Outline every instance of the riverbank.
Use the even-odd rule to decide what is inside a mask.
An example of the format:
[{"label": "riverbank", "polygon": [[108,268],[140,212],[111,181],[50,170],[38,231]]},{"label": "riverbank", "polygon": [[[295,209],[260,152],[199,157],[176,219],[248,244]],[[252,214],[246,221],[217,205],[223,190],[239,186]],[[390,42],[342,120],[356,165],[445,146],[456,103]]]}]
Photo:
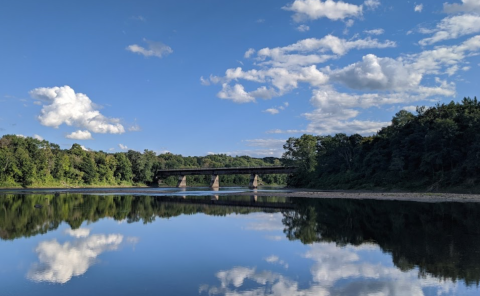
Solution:
[{"label": "riverbank", "polygon": [[[376,192],[354,191],[325,191],[298,189],[294,189],[289,192],[277,192],[257,191],[254,195],[261,196],[278,196],[292,198],[298,197],[305,198],[341,199],[364,199],[405,201],[426,202],[480,202],[480,194],[469,194],[447,193],[430,193],[394,192]],[[241,192],[243,193],[229,194],[225,195],[239,195],[241,196],[252,195],[252,192]]]},{"label": "riverbank", "polygon": [[[388,200],[405,201],[428,202],[480,202],[480,194],[439,193],[405,192],[389,192],[347,191],[337,190],[327,191],[304,189],[300,189],[282,188],[265,190],[261,188],[257,190],[250,190],[243,187],[244,191],[238,191],[232,192],[228,190],[224,191],[205,191],[205,195],[234,196],[246,196],[269,197],[269,196],[293,198],[297,197],[304,198],[345,199]],[[64,188],[51,188],[5,189],[0,189],[0,194],[63,194],[67,193],[86,194],[113,194],[158,195],[167,195],[177,188],[145,187],[121,187],[109,188],[103,187],[101,188],[76,188],[72,189]]]}]

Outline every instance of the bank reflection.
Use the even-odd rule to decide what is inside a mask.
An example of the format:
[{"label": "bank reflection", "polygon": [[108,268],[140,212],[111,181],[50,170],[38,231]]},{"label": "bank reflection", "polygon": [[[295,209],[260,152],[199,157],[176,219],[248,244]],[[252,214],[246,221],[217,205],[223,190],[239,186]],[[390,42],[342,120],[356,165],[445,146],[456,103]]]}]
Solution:
[{"label": "bank reflection", "polygon": [[[475,203],[428,203],[368,200],[288,199],[278,197],[244,196],[220,196],[216,199],[211,196],[163,197],[139,196],[103,196],[72,194],[55,195],[0,195],[0,239],[12,240],[44,233],[57,229],[63,221],[73,229],[68,234],[78,239],[67,244],[46,243],[36,250],[40,260],[34,274],[40,274],[44,269],[44,277],[66,279],[61,274],[77,274],[82,267],[68,267],[68,272],[57,270],[52,262],[63,262],[65,257],[74,262],[77,255],[70,258],[71,254],[82,254],[80,247],[90,238],[80,226],[85,222],[94,222],[109,216],[118,221],[151,223],[155,220],[199,213],[215,216],[257,213],[257,217],[265,216],[264,220],[246,225],[246,229],[262,231],[272,229],[283,230],[285,236],[281,237],[277,235],[269,237],[270,242],[284,239],[297,240],[311,246],[311,252],[305,256],[320,264],[313,265],[312,280],[318,283],[337,282],[341,278],[370,277],[369,270],[380,277],[386,276],[386,271],[376,270],[373,266],[356,264],[362,260],[353,260],[356,251],[368,247],[390,254],[395,267],[388,269],[388,274],[411,274],[421,278],[433,277],[447,281],[463,281],[468,285],[478,285],[480,278],[480,254],[477,249],[480,244],[480,205]],[[112,242],[85,252],[91,254],[100,254],[115,246],[117,239],[110,241],[105,237],[103,242]],[[344,253],[339,257],[317,257],[336,247],[350,248],[350,253]],[[70,250],[63,257],[55,258],[47,254],[54,254],[52,250]],[[350,261],[334,262],[332,258],[350,258]],[[90,257],[81,257],[89,263]],[[331,269],[342,265],[344,269]]]}]

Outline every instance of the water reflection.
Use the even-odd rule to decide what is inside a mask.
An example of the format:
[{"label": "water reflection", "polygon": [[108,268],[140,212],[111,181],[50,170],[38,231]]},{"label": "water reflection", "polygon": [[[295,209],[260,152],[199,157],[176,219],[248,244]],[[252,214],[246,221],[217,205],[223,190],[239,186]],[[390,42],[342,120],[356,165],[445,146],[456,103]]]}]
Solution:
[{"label": "water reflection", "polygon": [[[117,234],[91,234],[90,229],[81,227],[85,222],[92,223],[108,217],[118,222],[148,224],[156,220],[200,213],[211,216],[219,216],[214,225],[240,217],[242,232],[222,228],[222,235],[229,236],[226,240],[242,236],[242,243],[248,246],[253,239],[263,238],[270,251],[258,256],[257,263],[239,264],[219,267],[209,272],[216,282],[200,286],[200,293],[227,295],[366,295],[422,295],[428,287],[438,292],[454,293],[459,281],[475,288],[480,280],[480,254],[477,249],[480,244],[480,204],[468,203],[429,203],[356,200],[298,199],[287,200],[279,197],[243,196],[236,197],[214,196],[159,197],[145,196],[102,196],[75,194],[57,195],[18,195],[0,196],[0,239],[11,240],[53,232],[64,222],[72,228],[64,231],[72,241],[60,242],[54,239],[40,242],[34,249],[39,261],[28,271],[28,278],[36,282],[67,283],[72,277],[84,274],[103,252],[117,250],[124,241],[135,243],[139,239]],[[308,281],[293,277],[297,260],[308,260]],[[200,237],[195,233],[185,237],[184,245],[212,240],[217,233],[213,231]],[[288,250],[295,245],[300,245],[307,250],[297,254],[299,258],[277,251],[275,243]],[[388,254],[389,262],[373,260],[383,254]],[[200,227],[195,224],[186,224],[182,227]],[[246,231],[257,236],[246,236]]]},{"label": "water reflection", "polygon": [[[77,239],[70,241],[61,244],[56,239],[40,242],[35,249],[39,262],[33,264],[27,273],[27,278],[36,282],[46,282],[63,284],[67,282],[74,276],[79,276],[85,273],[95,263],[98,256],[107,251],[112,251],[117,250],[124,239],[123,235],[119,234],[114,234],[106,235],[100,234],[90,235],[90,230],[85,228],[81,228],[75,230],[69,229],[64,232]],[[136,243],[139,238],[129,237],[126,241]]]},{"label": "water reflection", "polygon": [[[259,270],[255,267],[248,267],[238,266],[228,270],[221,270],[214,275],[220,283],[216,285],[203,284],[199,288],[199,294],[218,295],[273,295],[277,296],[298,295],[394,295],[417,296],[424,295],[424,288],[435,289],[436,295],[451,294],[456,292],[457,285],[450,280],[440,281],[430,277],[419,278],[414,271],[403,272],[394,267],[378,263],[374,264],[367,262],[365,252],[375,253],[382,251],[378,248],[370,245],[339,248],[333,243],[316,243],[302,256],[314,262],[310,270],[312,278],[306,286],[291,278],[280,273],[267,270]],[[271,256],[272,261],[277,261],[279,257]]]}]

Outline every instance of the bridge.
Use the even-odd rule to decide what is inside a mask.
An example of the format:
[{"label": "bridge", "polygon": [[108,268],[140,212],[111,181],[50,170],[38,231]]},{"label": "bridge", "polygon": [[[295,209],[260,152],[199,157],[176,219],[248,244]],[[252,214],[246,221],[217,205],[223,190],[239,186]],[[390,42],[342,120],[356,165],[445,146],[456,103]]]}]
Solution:
[{"label": "bridge", "polygon": [[172,176],[178,176],[178,180],[177,187],[181,188],[187,186],[186,181],[186,176],[193,175],[211,175],[210,188],[219,188],[219,175],[248,174],[250,174],[250,179],[249,188],[257,188],[258,184],[257,179],[259,174],[289,174],[294,173],[297,168],[295,167],[271,166],[266,167],[236,167],[214,168],[203,168],[181,169],[176,169],[158,170],[156,173],[156,180]]}]

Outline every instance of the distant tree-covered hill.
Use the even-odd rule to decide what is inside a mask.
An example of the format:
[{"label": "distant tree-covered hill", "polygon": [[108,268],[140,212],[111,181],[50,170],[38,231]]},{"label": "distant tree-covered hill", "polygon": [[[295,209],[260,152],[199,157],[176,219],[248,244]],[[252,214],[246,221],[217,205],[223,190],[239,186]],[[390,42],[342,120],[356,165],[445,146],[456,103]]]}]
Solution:
[{"label": "distant tree-covered hill", "polygon": [[[129,150],[128,152],[108,153],[101,151],[87,151],[80,144],[75,144],[69,149],[60,149],[59,145],[51,143],[45,140],[41,141],[30,137],[21,137],[13,135],[5,135],[0,140],[0,187],[6,187],[29,186],[33,187],[62,186],[110,186],[149,185],[153,183],[156,170],[160,169],[232,167],[280,165],[279,159],[270,157],[261,159],[244,156],[232,157],[224,154],[199,157],[186,157],[169,153],[157,155],[154,151],[146,150],[142,153],[137,151]],[[227,175],[220,177],[221,185],[248,185],[249,176],[241,175]],[[263,184],[286,184],[286,175],[260,175]],[[209,184],[210,176],[187,176],[188,186]],[[171,186],[176,185],[177,180],[173,177],[169,177],[164,183]]]},{"label": "distant tree-covered hill", "polygon": [[480,186],[480,103],[475,99],[465,98],[462,102],[437,105],[431,108],[419,107],[415,115],[403,109],[393,117],[391,125],[383,128],[375,135],[367,137],[357,135],[337,134],[333,136],[322,136],[304,135],[299,138],[289,138],[284,146],[285,151],[281,161],[286,165],[299,166],[299,171],[288,179],[289,185],[299,187],[334,188],[342,189],[357,188],[367,189],[377,187],[413,189],[418,190],[433,190],[453,188],[476,189]]}]

